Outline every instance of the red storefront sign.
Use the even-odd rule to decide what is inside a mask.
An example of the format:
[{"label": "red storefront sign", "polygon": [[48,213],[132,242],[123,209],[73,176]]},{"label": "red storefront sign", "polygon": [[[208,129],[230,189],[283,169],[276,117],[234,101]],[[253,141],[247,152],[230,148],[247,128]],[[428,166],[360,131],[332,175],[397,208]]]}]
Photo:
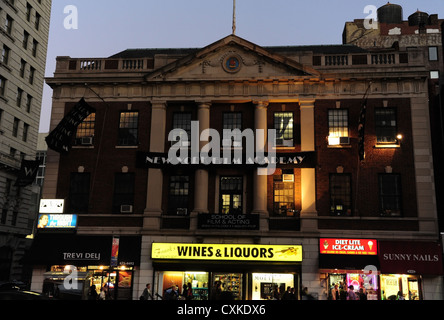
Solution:
[{"label": "red storefront sign", "polygon": [[378,244],[377,240],[371,239],[346,239],[324,238],[320,238],[320,254],[335,254],[358,255],[377,255],[378,249]]},{"label": "red storefront sign", "polygon": [[408,274],[431,275],[443,275],[442,254],[442,248],[438,243],[432,242],[421,242],[401,241],[397,242],[387,241],[383,241],[379,243],[380,247],[379,257],[381,273]]}]

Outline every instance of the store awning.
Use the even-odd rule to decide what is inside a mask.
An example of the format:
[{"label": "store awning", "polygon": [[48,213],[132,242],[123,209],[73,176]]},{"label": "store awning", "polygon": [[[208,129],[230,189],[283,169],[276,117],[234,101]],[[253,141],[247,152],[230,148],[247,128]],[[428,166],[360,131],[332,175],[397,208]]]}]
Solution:
[{"label": "store awning", "polygon": [[[27,263],[35,265],[73,265],[77,266],[100,265],[109,266],[111,260],[112,236],[90,236],[59,234],[61,235],[50,234],[40,235],[34,239],[26,259]],[[133,266],[140,265],[141,243],[141,237],[121,236],[119,242],[118,265]]]},{"label": "store awning", "polygon": [[436,242],[423,242],[401,241],[380,241],[379,260],[382,273],[407,274],[430,275],[442,275],[443,271],[442,248],[440,244]]},{"label": "store awning", "polygon": [[371,266],[377,267],[375,268],[379,270],[379,263],[377,255],[356,255],[334,254],[319,254],[319,269],[324,270],[324,272],[333,272],[337,269],[346,270],[375,270]]}]

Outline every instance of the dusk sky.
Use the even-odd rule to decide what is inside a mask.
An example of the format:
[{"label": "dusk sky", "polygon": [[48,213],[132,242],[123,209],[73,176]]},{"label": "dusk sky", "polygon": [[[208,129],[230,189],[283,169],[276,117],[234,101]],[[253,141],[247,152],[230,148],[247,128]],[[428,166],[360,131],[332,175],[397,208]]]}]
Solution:
[{"label": "dusk sky", "polygon": [[[111,0],[53,0],[46,71],[46,77],[51,77],[55,70],[55,61],[57,56],[69,56],[75,58],[106,57],[129,48],[197,48],[204,47],[232,33],[233,0],[131,0],[127,1]],[[387,0],[312,0],[308,1],[292,0],[236,0],[236,35],[261,46],[329,44],[341,44],[343,31],[345,22],[368,17],[372,12],[363,9],[377,8],[387,3]],[[440,19],[444,19],[444,0],[398,0],[390,2],[403,6],[404,21],[411,14],[418,10],[431,14],[437,14]],[[40,132],[49,132],[52,90],[45,84],[41,117]],[[64,13],[65,7],[71,5],[78,9],[78,29],[65,29],[64,22],[69,13]]]}]

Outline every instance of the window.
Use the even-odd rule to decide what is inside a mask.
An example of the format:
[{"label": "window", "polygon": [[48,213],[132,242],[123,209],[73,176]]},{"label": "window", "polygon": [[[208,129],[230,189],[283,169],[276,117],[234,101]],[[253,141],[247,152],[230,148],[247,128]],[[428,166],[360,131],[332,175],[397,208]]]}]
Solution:
[{"label": "window", "polygon": [[401,215],[401,179],[399,174],[379,174],[379,189],[380,205],[381,215],[386,216],[397,216]]},{"label": "window", "polygon": [[39,13],[36,12],[35,21],[35,29],[38,30],[39,30],[40,25],[40,21],[41,17]]},{"label": "window", "polygon": [[46,161],[46,152],[37,152],[36,156],[36,160],[39,160],[40,162],[39,168],[36,176],[35,183],[41,187],[43,186],[44,179],[45,175]]},{"label": "window", "polygon": [[4,77],[0,76],[0,97],[4,97],[5,96],[6,84],[6,79]]},{"label": "window", "polygon": [[168,209],[168,214],[173,215],[188,215],[188,209],[189,191],[190,181],[189,176],[181,175],[170,176],[169,188]]},{"label": "window", "polygon": [[223,136],[222,146],[227,147],[242,147],[242,113],[238,112],[228,112],[223,114],[223,130],[229,130],[231,131],[237,129],[239,130],[239,132],[233,133],[232,136],[228,135],[227,137]]},{"label": "window", "polygon": [[18,118],[14,118],[13,127],[12,134],[15,138],[16,137],[18,136],[18,132],[19,124],[20,120]]},{"label": "window", "polygon": [[277,146],[294,146],[293,138],[294,140],[293,124],[294,126],[293,119],[293,112],[275,112],[274,115],[274,128],[276,131],[276,142]]},{"label": "window", "polygon": [[436,47],[430,47],[428,48],[429,52],[429,61],[437,61],[438,59],[438,48]]},{"label": "window", "polygon": [[328,118],[329,134],[328,139],[329,145],[349,144],[349,138],[348,140],[349,135],[348,120],[348,110],[342,109],[333,109],[328,111]]},{"label": "window", "polygon": [[430,71],[430,79],[437,80],[435,79],[439,79],[439,71],[437,70],[434,70]]},{"label": "window", "polygon": [[118,140],[118,146],[138,146],[138,112],[121,112],[120,117],[119,129]]},{"label": "window", "polygon": [[80,214],[88,213],[89,202],[90,186],[90,173],[72,173],[71,175],[69,195],[69,206],[71,213],[75,213]]},{"label": "window", "polygon": [[25,50],[28,48],[29,36],[30,36],[28,32],[26,31],[24,31],[24,34],[23,41],[22,45]]},{"label": "window", "polygon": [[75,142],[75,144],[79,145],[92,145],[95,132],[95,113],[91,113],[88,117],[84,119],[82,123],[77,127]]},{"label": "window", "polygon": [[220,202],[220,210],[222,214],[242,214],[242,199],[243,181],[243,177],[220,177],[220,195],[221,193]]},{"label": "window", "polygon": [[31,95],[27,94],[26,110],[29,114],[31,112],[33,97]]},{"label": "window", "polygon": [[36,57],[37,55],[38,46],[38,42],[34,39],[33,41],[32,52],[33,57]]},{"label": "window", "polygon": [[8,14],[5,21],[4,29],[7,34],[10,35],[12,34],[12,30],[13,20]]},{"label": "window", "polygon": [[27,2],[26,11],[26,19],[29,23],[30,22],[31,16],[32,6],[28,3]]},{"label": "window", "polygon": [[17,107],[21,108],[23,94],[23,90],[19,88],[17,88],[16,103]]},{"label": "window", "polygon": [[133,213],[132,207],[134,203],[135,183],[135,178],[134,173],[116,173],[115,178],[112,213]]},{"label": "window", "polygon": [[28,124],[24,123],[23,132],[22,140],[25,142],[27,141],[29,132],[29,128],[30,126]]},{"label": "window", "polygon": [[376,129],[377,143],[397,143],[397,130],[396,113],[395,109],[391,108],[375,108],[375,123]]},{"label": "window", "polygon": [[295,207],[294,204],[294,174],[292,170],[286,173],[284,169],[282,175],[275,175],[273,178],[273,214],[278,216],[282,216],[293,215]]},{"label": "window", "polygon": [[[176,129],[181,129],[185,132],[180,134],[179,137],[177,137],[176,141],[181,141],[181,147],[186,147],[190,146],[191,136],[191,113],[174,113],[173,116],[173,130]],[[172,142],[172,144],[176,144],[176,142]]]},{"label": "window", "polygon": [[351,205],[351,176],[348,174],[331,174],[329,179],[330,191],[330,214],[340,216],[345,215],[351,215],[352,210]]},{"label": "window", "polygon": [[27,64],[25,60],[21,59],[21,64],[19,74],[20,72],[20,77],[23,78],[24,78],[25,74],[26,64]]},{"label": "window", "polygon": [[29,82],[32,86],[33,82],[34,84],[35,70],[36,72],[35,68],[31,67],[30,66]]},{"label": "window", "polygon": [[2,50],[1,63],[4,65],[8,65],[10,53],[10,48],[5,45],[4,44]]}]

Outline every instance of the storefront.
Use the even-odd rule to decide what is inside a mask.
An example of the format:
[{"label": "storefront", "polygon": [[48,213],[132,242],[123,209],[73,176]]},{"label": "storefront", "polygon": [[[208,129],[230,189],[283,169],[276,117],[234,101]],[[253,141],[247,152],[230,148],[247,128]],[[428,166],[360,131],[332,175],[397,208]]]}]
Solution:
[{"label": "storefront", "polygon": [[424,280],[427,278],[432,278],[443,274],[442,248],[438,243],[430,242],[392,241],[381,241],[380,246],[379,257],[381,274],[380,278],[381,288],[381,299],[386,300],[422,300],[426,299],[425,295]]},{"label": "storefront", "polygon": [[132,296],[134,275],[135,268],[140,265],[141,238],[126,236],[115,237],[109,236],[83,236],[72,234],[41,234],[34,240],[28,261],[36,268],[40,266],[45,269],[42,292],[49,296],[56,297],[60,299],[88,299],[88,291],[94,285],[97,293],[104,289],[107,299],[130,300]]},{"label": "storefront", "polygon": [[[321,238],[319,244],[319,265],[321,276],[325,281],[328,299],[346,299],[348,290],[353,290],[358,297],[361,290],[366,296],[367,300],[378,300],[380,287],[379,286],[378,241],[373,239],[345,239]],[[337,287],[337,294],[335,289]]]},{"label": "storefront", "polygon": [[181,295],[185,285],[191,287],[194,300],[217,300],[221,299],[234,300],[263,300],[282,299],[287,287],[294,288],[296,300],[300,298],[300,286],[302,255],[302,245],[252,245],[230,244],[196,244],[174,243],[152,243],[152,255],[154,271],[154,292],[162,296],[165,291],[174,286],[178,286],[178,291]]}]

